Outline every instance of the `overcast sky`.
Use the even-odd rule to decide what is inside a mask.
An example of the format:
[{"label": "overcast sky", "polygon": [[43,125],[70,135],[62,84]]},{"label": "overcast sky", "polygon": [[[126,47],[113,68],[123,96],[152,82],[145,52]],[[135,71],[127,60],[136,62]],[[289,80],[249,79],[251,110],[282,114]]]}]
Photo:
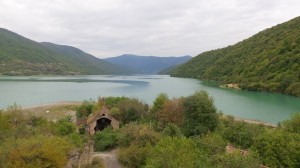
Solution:
[{"label": "overcast sky", "polygon": [[40,42],[44,41],[77,47],[98,57],[102,58],[121,55],[127,53],[140,55],[173,56],[190,55],[194,56],[202,52],[213,49],[224,47],[233,44],[270,27],[289,20],[300,15],[300,0],[0,0],[0,27],[8,29],[26,37]]}]

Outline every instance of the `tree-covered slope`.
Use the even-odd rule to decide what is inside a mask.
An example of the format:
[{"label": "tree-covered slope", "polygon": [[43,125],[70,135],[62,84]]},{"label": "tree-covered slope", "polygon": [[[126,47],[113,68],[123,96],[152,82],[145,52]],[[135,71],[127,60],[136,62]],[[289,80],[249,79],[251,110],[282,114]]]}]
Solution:
[{"label": "tree-covered slope", "polygon": [[173,66],[184,63],[191,59],[191,57],[189,56],[175,57],[167,57],[147,56],[140,56],[134,55],[127,54],[119,56],[105,59],[111,63],[125,67],[135,72],[133,73],[144,74],[157,74],[161,71],[170,67]]},{"label": "tree-covered slope", "polygon": [[177,68],[171,72],[171,76],[196,78],[220,81],[224,83],[235,83],[240,85],[244,89],[250,90],[275,92],[293,95],[300,97],[300,17],[299,17],[265,30],[253,36],[234,45],[223,48],[202,53],[195,57],[185,64]]},{"label": "tree-covered slope", "polygon": [[80,50],[73,47],[57,45],[49,43],[39,43],[26,38],[5,29],[0,29],[0,74],[7,75],[60,75],[83,74],[107,74],[118,73],[122,72],[119,67],[103,60],[99,59]]}]

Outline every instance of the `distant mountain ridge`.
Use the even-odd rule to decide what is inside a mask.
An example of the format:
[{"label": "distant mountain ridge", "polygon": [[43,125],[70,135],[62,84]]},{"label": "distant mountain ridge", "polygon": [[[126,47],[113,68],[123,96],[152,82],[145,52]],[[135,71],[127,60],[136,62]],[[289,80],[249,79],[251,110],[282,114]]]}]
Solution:
[{"label": "distant mountain ridge", "polygon": [[113,64],[119,65],[120,66],[125,67],[137,74],[158,74],[162,71],[176,65],[182,64],[188,61],[192,58],[191,56],[173,57],[167,57],[147,56],[141,56],[129,54],[125,54],[120,56],[115,57],[107,58],[105,60]]},{"label": "distant mountain ridge", "polygon": [[104,60],[95,57],[79,49],[70,46],[60,45],[44,42],[40,43],[26,38],[8,30],[0,28],[0,74],[5,75],[76,75],[83,74],[81,75],[112,74],[122,74],[128,72],[125,70]]},{"label": "distant mountain ridge", "polygon": [[219,81],[223,83],[231,83],[238,84],[243,89],[258,91],[264,91],[282,93],[300,97],[300,17],[297,17],[289,21],[278,25],[260,32],[253,36],[234,45],[202,53],[192,59],[188,62],[170,71],[171,76],[182,77],[186,77]]}]

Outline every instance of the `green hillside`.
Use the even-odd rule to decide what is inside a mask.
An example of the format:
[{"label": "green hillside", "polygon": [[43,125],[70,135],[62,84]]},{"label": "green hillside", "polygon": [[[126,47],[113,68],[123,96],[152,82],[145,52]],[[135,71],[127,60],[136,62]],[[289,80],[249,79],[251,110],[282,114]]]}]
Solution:
[{"label": "green hillside", "polygon": [[108,62],[97,58],[78,49],[73,47],[59,45],[48,43],[39,43],[26,38],[5,29],[0,29],[0,74],[5,75],[63,75],[86,74],[111,74],[120,73],[123,71],[118,67]]},{"label": "green hillside", "polygon": [[236,83],[243,89],[258,91],[264,91],[282,93],[300,97],[300,17],[296,18],[284,23],[265,30],[253,36],[234,45],[224,48],[210,51],[200,54],[181,66],[171,72],[171,76],[196,78],[200,79],[215,80],[224,83]]}]

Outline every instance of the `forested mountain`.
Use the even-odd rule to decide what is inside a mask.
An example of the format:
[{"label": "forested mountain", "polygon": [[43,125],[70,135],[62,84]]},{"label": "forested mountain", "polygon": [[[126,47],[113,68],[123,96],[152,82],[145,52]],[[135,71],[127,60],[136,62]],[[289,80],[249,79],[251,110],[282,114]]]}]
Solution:
[{"label": "forested mountain", "polygon": [[161,71],[170,67],[173,66],[184,63],[191,59],[191,56],[173,57],[166,57],[146,56],[141,56],[125,54],[120,56],[104,59],[111,63],[125,67],[133,71],[138,74],[157,74]]},{"label": "forested mountain", "polygon": [[119,68],[119,67],[108,62],[95,57],[80,50],[74,47],[58,45],[49,43],[39,43],[26,38],[5,29],[0,28],[0,74],[7,75],[61,75],[84,74],[106,74],[123,73],[124,69]]},{"label": "forested mountain", "polygon": [[220,81],[224,83],[236,83],[243,89],[259,91],[267,91],[288,94],[300,97],[300,16],[289,21],[265,30],[249,38],[231,46],[202,53],[195,57],[185,64],[177,68],[171,72],[171,76],[196,78]]}]

